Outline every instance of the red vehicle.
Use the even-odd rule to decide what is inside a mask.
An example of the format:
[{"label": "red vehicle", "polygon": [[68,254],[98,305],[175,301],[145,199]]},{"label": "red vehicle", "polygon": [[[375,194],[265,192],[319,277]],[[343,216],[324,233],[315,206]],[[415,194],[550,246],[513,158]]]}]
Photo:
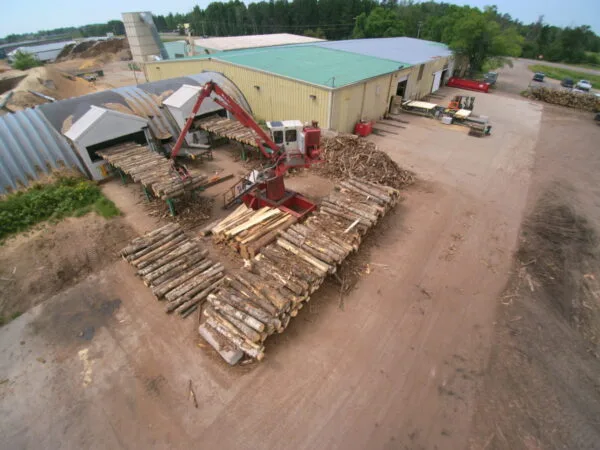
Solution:
[{"label": "red vehicle", "polygon": [[255,120],[220,87],[210,80],[203,87],[199,93],[196,103],[171,152],[172,165],[182,178],[189,176],[185,167],[178,165],[175,159],[184,142],[186,136],[203,101],[214,93],[213,101],[223,107],[238,121],[256,133],[256,145],[265,158],[272,162],[271,166],[258,171],[254,171],[231,188],[229,195],[225,197],[225,208],[241,198],[247,206],[257,209],[264,206],[276,207],[300,218],[315,209],[316,205],[295,192],[286,189],[284,183],[284,175],[291,168],[309,167],[313,164],[320,162],[320,143],[321,131],[315,121],[309,126],[303,126],[299,121],[269,122],[271,136],[257,124]]}]

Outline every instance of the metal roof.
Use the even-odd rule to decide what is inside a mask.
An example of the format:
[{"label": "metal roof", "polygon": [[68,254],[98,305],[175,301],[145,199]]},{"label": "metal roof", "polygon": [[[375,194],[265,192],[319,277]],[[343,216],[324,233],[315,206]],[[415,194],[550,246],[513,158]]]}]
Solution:
[{"label": "metal roof", "polygon": [[287,46],[231,51],[198,58],[210,58],[271,73],[317,85],[332,88],[337,88],[396,71],[404,67],[408,67],[408,64],[381,58],[321,47],[317,45],[293,45]]},{"label": "metal roof", "polygon": [[415,65],[424,63],[439,57],[447,57],[453,54],[446,44],[407,37],[392,37],[388,38],[359,39],[338,41],[326,41],[313,44],[318,47],[339,50],[356,54],[369,56],[391,60],[402,64],[411,65]]},{"label": "metal roof", "polygon": [[40,175],[62,167],[74,167],[84,172],[85,170],[64,137],[57,132],[38,109],[28,109],[11,114],[0,116],[0,193],[19,189],[28,185],[31,180],[37,179]]},{"label": "metal roof", "polygon": [[94,106],[130,113],[148,119],[148,124],[155,137],[166,139],[179,134],[179,128],[161,106],[162,100],[183,85],[200,85],[211,80],[216,82],[243,107],[250,113],[252,112],[244,96],[231,80],[218,72],[205,72],[200,74],[115,89],[45,104],[37,107],[0,116],[0,193],[25,187],[41,173],[48,173],[54,168],[65,166],[76,167],[85,173],[86,169],[61,133],[68,118],[74,124]]},{"label": "metal roof", "polygon": [[76,41],[65,41],[61,42],[30,46],[23,46],[19,47],[8,53],[9,56],[17,55],[15,54],[20,51],[24,53],[29,53],[34,54],[47,52],[52,51],[60,50],[67,45],[74,44]]},{"label": "metal roof", "polygon": [[63,134],[74,142],[92,128],[91,127],[105,116],[115,116],[119,118],[119,120],[133,121],[138,122],[140,127],[143,127],[147,125],[147,120],[136,115],[124,113],[99,107],[92,105],[86,114],[85,114],[70,127],[69,130]]},{"label": "metal roof", "polygon": [[318,42],[322,41],[321,39],[304,36],[285,33],[279,33],[275,34],[250,35],[221,37],[201,38],[195,40],[195,45],[212,50],[223,51],[272,46]]}]

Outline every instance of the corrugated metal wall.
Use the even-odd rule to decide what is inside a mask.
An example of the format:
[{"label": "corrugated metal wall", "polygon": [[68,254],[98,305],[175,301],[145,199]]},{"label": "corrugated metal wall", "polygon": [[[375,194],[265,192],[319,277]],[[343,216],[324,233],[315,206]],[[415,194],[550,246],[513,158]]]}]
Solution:
[{"label": "corrugated metal wall", "polygon": [[84,172],[84,168],[67,142],[47,120],[43,114],[37,109],[28,109],[11,114],[0,116],[0,193],[16,190],[26,186],[42,174],[49,174],[52,170],[64,167],[71,167],[76,168]]},{"label": "corrugated metal wall", "polygon": [[155,81],[172,77],[192,74],[204,71],[213,71],[222,73],[234,83],[244,94],[249,103],[256,118],[264,120],[299,120],[306,122],[313,120],[318,120],[322,127],[328,127],[329,90],[315,86],[219,61],[205,59],[201,60],[190,60],[154,63],[148,63],[144,66],[148,80]]},{"label": "corrugated metal wall", "polygon": [[448,65],[449,58],[444,57],[429,62],[425,64],[421,80],[418,80],[418,76],[420,68],[419,64],[411,68],[411,72],[409,76],[406,97],[410,99],[419,99],[430,93],[433,83],[434,73],[443,70],[444,67]]}]

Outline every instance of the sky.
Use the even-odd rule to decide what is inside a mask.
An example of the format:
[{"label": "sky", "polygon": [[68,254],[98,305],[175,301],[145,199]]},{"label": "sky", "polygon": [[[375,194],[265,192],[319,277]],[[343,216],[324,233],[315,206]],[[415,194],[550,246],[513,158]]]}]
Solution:
[{"label": "sky", "polygon": [[[138,11],[151,11],[155,14],[166,14],[170,12],[189,12],[196,3],[203,9],[211,0],[102,0],[98,1],[66,0],[0,0],[0,37],[8,34],[32,32],[39,30],[106,22],[110,20],[121,20],[121,12]],[[489,4],[496,4],[500,13],[507,13],[525,23],[535,22],[539,16],[543,14],[545,23],[564,27],[569,26],[590,25],[595,32],[600,35],[600,0],[472,0],[462,1],[444,0],[449,3],[482,7]]]}]

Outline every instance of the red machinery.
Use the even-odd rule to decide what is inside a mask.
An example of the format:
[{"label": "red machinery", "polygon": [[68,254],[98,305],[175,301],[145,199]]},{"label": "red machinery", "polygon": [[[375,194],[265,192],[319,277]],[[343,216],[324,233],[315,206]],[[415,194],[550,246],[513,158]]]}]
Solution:
[{"label": "red machinery", "polygon": [[[227,110],[238,121],[246,127],[251,128],[256,134],[256,144],[263,155],[274,164],[257,172],[252,173],[252,177],[246,177],[230,189],[230,195],[225,197],[225,203],[226,207],[241,198],[247,206],[257,209],[264,206],[277,207],[297,217],[302,217],[316,207],[313,203],[296,193],[285,189],[284,176],[288,169],[292,168],[309,167],[314,163],[321,162],[320,155],[320,138],[321,132],[316,122],[299,130],[299,145],[289,146],[287,133],[284,141],[282,130],[275,140],[265,132],[247,112],[216,83],[209,81],[204,85],[199,93],[198,98],[171,152],[174,168],[184,177],[189,176],[186,169],[174,161],[184,142],[186,136],[203,101],[213,93],[212,100]],[[282,122],[271,122],[271,124],[282,124]],[[275,141],[280,142],[279,146]]]}]

